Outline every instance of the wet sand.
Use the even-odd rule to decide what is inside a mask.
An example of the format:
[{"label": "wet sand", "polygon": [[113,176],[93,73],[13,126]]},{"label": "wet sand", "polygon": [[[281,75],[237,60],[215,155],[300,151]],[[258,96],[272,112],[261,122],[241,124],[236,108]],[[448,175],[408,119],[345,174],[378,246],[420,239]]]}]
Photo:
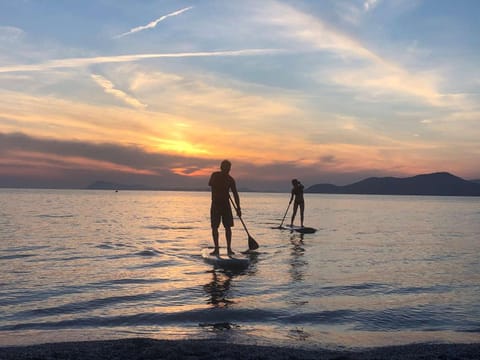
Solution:
[{"label": "wet sand", "polygon": [[357,350],[333,350],[321,349],[307,350],[283,347],[262,346],[230,344],[211,340],[183,340],[177,341],[145,339],[124,339],[120,340],[113,340],[59,343],[14,347],[0,347],[0,360],[21,359],[39,360],[44,359],[68,360],[85,359],[93,360],[102,359],[134,360],[139,359],[145,360],[156,359],[187,359],[191,360],[202,359],[208,360],[223,359],[273,359],[277,360],[288,359],[325,359],[338,360],[361,359],[442,359],[480,359],[480,343],[470,344],[417,344],[363,349]]}]

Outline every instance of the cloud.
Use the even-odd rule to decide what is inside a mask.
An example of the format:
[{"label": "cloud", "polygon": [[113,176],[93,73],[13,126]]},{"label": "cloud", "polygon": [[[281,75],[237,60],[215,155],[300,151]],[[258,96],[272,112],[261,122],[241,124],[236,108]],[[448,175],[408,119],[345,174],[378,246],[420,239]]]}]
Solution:
[{"label": "cloud", "polygon": [[[206,121],[213,126],[216,124],[225,122],[225,117],[229,118],[233,124],[229,124],[230,129],[243,129],[247,127],[253,129],[267,130],[282,120],[289,121],[295,116],[299,116],[303,111],[285,94],[270,88],[260,88],[254,84],[237,81],[225,82],[225,79],[205,74],[190,74],[183,76],[168,75],[158,72],[151,72],[147,73],[140,71],[133,76],[132,83],[132,88],[145,99],[149,99],[153,108],[157,107],[163,111],[169,111],[193,118],[201,117],[202,123]],[[163,101],[157,101],[160,95]],[[262,117],[261,123],[257,120]]]},{"label": "cloud", "polygon": [[147,29],[151,29],[156,27],[159,22],[163,21],[169,17],[177,16],[193,8],[194,7],[187,7],[160,17],[157,19],[151,22],[146,25],[133,28],[127,32],[124,33],[114,37],[115,38],[121,38],[125,36],[133,34]]},{"label": "cloud", "polygon": [[303,44],[308,44],[316,50],[327,51],[336,54],[342,58],[349,57],[353,57],[375,61],[380,58],[354,39],[338,31],[330,25],[311,15],[303,13],[288,5],[275,2],[266,10],[258,10],[261,12],[259,20],[263,22],[268,23],[276,27],[279,33],[274,35],[276,37],[279,35],[289,40],[289,45],[299,47]]},{"label": "cloud", "polygon": [[299,178],[307,185],[323,182],[348,183],[370,176],[411,175],[443,169],[446,163],[455,159],[455,167],[447,169],[454,172],[465,171],[474,159],[460,158],[445,148],[440,155],[425,162],[432,152],[439,152],[437,147],[419,146],[413,151],[405,152],[405,146],[391,147],[360,146],[344,144],[319,145],[321,152],[314,146],[310,149],[308,159],[284,160],[274,157],[268,163],[255,163],[244,157],[229,153],[207,159],[191,156],[182,156],[153,152],[138,146],[107,143],[95,143],[87,141],[60,140],[44,137],[34,137],[19,133],[0,133],[0,186],[35,186],[83,187],[96,180],[102,180],[128,184],[141,184],[150,186],[207,188],[207,179],[212,171],[217,170],[221,160],[228,157],[233,163],[232,175],[237,179],[239,187],[259,190],[288,189],[290,178]]},{"label": "cloud", "polygon": [[377,6],[380,1],[378,0],[366,0],[363,5],[364,9],[364,10],[368,12],[368,11],[373,10],[373,8]]},{"label": "cloud", "polygon": [[[86,141],[68,141],[42,137],[34,137],[19,133],[0,133],[0,186],[38,186],[83,187],[96,180],[103,180],[129,184],[141,184],[149,186],[171,186],[186,187],[191,186],[207,189],[207,180],[212,171],[218,170],[220,162],[223,158],[202,159],[197,157],[189,157],[150,152],[140,147],[136,146],[107,143],[94,143]],[[267,190],[289,185],[289,179],[295,176],[301,176],[310,179],[318,178],[319,172],[326,169],[320,166],[312,167],[303,165],[297,162],[276,160],[266,165],[259,165],[231,155],[234,166],[233,173],[242,188],[248,187]]]},{"label": "cloud", "polygon": [[333,83],[346,87],[360,90],[363,98],[369,98],[373,100],[380,97],[394,94],[412,97],[420,100],[434,106],[444,106],[453,104],[453,99],[439,92],[435,84],[439,81],[433,74],[425,73],[412,74],[402,68],[384,63],[379,63],[369,66],[365,66],[359,69],[339,69],[319,76],[324,79],[327,75]]},{"label": "cloud", "polygon": [[[139,71],[140,81],[136,73],[125,76],[123,72],[108,75],[122,82],[130,90],[135,83],[135,94],[149,107],[144,111],[136,111],[135,107],[103,106],[95,89],[88,88],[89,94],[85,98],[63,99],[50,95],[35,96],[18,92],[0,91],[3,105],[0,111],[0,124],[3,131],[13,132],[22,129],[30,134],[68,140],[74,133],[75,139],[104,142],[141,144],[150,151],[211,158],[217,153],[232,153],[255,160],[276,155],[275,150],[279,143],[284,143],[285,136],[301,136],[303,131],[291,121],[303,117],[303,110],[284,96],[273,93],[263,95],[244,92],[235,87],[228,87],[217,78],[205,76],[185,77],[170,76],[155,72],[149,73],[150,82],[143,81],[145,72]],[[105,87],[111,87],[107,79]],[[271,131],[275,126],[278,131]]]},{"label": "cloud", "polygon": [[69,58],[53,60],[37,64],[0,66],[0,73],[21,72],[29,72],[42,71],[59,68],[63,68],[86,67],[94,64],[113,63],[119,63],[132,62],[150,59],[165,58],[183,58],[206,57],[225,57],[246,56],[267,55],[276,54],[285,51],[278,49],[243,49],[239,50],[230,50],[222,51],[200,52],[170,53],[143,54],[139,54],[112,56],[105,56],[85,58]]},{"label": "cloud", "polygon": [[[86,179],[102,171],[125,176],[150,184],[162,173],[164,183],[176,184],[175,179],[164,180],[165,174],[187,175],[195,179],[217,163],[218,158],[242,159],[244,171],[240,172],[241,178],[257,178],[259,182],[274,183],[276,178],[296,176],[296,168],[300,167],[303,173],[317,174],[319,180],[326,174],[363,172],[367,169],[383,169],[386,174],[393,168],[410,172],[414,163],[420,166],[431,159],[432,154],[426,154],[420,159],[414,156],[416,152],[429,150],[425,146],[387,136],[353,118],[346,118],[341,121],[322,122],[323,126],[317,126],[318,130],[301,128],[289,115],[283,123],[272,102],[271,126],[261,123],[261,128],[255,125],[256,114],[254,108],[265,102],[260,98],[241,98],[242,93],[234,94],[240,97],[238,104],[247,107],[239,114],[226,117],[221,115],[225,110],[215,115],[217,121],[211,119],[213,111],[200,112],[195,108],[181,116],[177,113],[164,113],[116,107],[107,108],[51,98],[14,97],[16,94],[2,92],[2,98],[8,106],[3,108],[0,119],[3,131],[28,131],[30,141],[24,141],[21,137],[6,139],[0,137],[0,146],[5,145],[5,150],[15,150],[18,158],[18,152],[42,154],[42,160],[31,157],[29,164],[45,164],[42,168],[53,172],[79,171],[81,162],[91,164],[92,171],[83,170]],[[174,89],[172,98],[162,99],[167,103],[174,100],[183,110],[185,98]],[[274,164],[285,164],[285,171],[281,173],[258,171]],[[235,98],[224,97],[222,101],[229,101],[234,108],[237,103]],[[18,164],[19,168],[27,166],[24,155]],[[155,171],[157,175],[150,175],[146,180],[144,171]],[[60,167],[58,156],[66,159]],[[64,141],[71,138],[73,133],[77,141]],[[0,155],[4,160],[8,158],[5,152]],[[243,117],[245,121],[234,121]],[[214,95],[224,92],[220,89]],[[244,116],[251,113],[251,119]],[[343,133],[338,133],[339,128],[343,129]],[[196,87],[191,90],[197,92]]]},{"label": "cloud", "polygon": [[[0,133],[0,174],[7,175],[15,168],[20,169],[31,168],[33,177],[30,181],[35,182],[37,176],[48,177],[50,172],[58,178],[63,173],[65,185],[76,181],[72,178],[68,178],[68,175],[80,171],[91,181],[95,180],[99,173],[115,174],[124,176],[129,175],[132,181],[136,179],[143,179],[152,184],[164,178],[168,179],[166,184],[175,184],[173,178],[178,177],[173,170],[180,167],[191,168],[211,167],[213,162],[209,160],[150,152],[138,146],[107,143],[95,143],[86,141],[60,140],[44,137],[34,137],[21,133]],[[22,170],[23,174],[30,172]]]},{"label": "cloud", "polygon": [[98,74],[92,74],[91,77],[99,86],[103,88],[105,92],[111,94],[117,98],[118,98],[127,104],[135,108],[139,109],[143,109],[147,106],[124,92],[120,90],[115,88],[112,82]]},{"label": "cloud", "polygon": [[[336,84],[349,88],[375,93],[395,93],[414,97],[433,106],[447,106],[452,105],[452,98],[441,93],[438,85],[442,79],[431,70],[428,74],[411,71],[371,50],[360,41],[340,31],[328,23],[309,14],[303,13],[288,5],[275,2],[269,9],[270,16],[261,16],[262,21],[267,22],[276,27],[279,33],[274,36],[279,35],[287,39],[297,47],[306,43],[311,49],[329,53],[340,59],[333,66],[329,66],[326,71],[321,73],[321,78],[324,83],[326,78]],[[367,1],[369,10],[379,1]]]},{"label": "cloud", "polygon": [[4,42],[7,43],[13,43],[17,41],[22,37],[24,36],[24,31],[21,29],[16,27],[8,26],[0,26],[0,43]]}]

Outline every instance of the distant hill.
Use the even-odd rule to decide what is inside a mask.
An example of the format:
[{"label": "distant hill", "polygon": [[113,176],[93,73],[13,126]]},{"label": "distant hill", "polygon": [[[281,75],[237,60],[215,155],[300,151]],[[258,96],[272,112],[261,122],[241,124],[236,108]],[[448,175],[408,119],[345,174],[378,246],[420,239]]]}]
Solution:
[{"label": "distant hill", "polygon": [[368,178],[352,184],[343,186],[338,186],[330,184],[319,184],[311,186],[304,191],[308,193],[350,194],[367,194],[390,195],[424,195],[447,196],[480,196],[480,183],[465,180],[446,172],[438,172],[440,173],[424,174],[406,178],[384,177],[376,177]]}]

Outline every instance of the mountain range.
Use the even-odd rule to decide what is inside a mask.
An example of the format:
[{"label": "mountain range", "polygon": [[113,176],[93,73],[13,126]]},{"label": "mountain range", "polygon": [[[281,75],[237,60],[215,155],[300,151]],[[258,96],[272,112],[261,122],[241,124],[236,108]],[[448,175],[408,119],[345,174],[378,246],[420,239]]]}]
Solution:
[{"label": "mountain range", "polygon": [[[313,185],[305,189],[305,193],[351,194],[403,195],[424,195],[447,196],[480,196],[480,180],[466,180],[446,172],[438,172],[436,173],[419,175],[405,178],[387,177],[371,177],[349,185],[339,186],[331,184],[319,184]],[[109,190],[184,190],[206,191],[210,189],[205,187],[193,189],[166,187],[158,188],[145,186],[140,184],[134,185],[121,184],[103,181],[97,181],[87,186],[88,189]],[[252,190],[244,189],[238,189],[241,191],[247,192]]]},{"label": "mountain range", "polygon": [[329,184],[317,184],[309,187],[304,191],[307,193],[349,194],[366,194],[389,195],[424,195],[447,196],[480,196],[480,184],[478,180],[470,181],[461,178],[446,172],[436,172],[438,173],[424,174],[406,178],[386,177],[371,177],[349,185],[340,186]]}]

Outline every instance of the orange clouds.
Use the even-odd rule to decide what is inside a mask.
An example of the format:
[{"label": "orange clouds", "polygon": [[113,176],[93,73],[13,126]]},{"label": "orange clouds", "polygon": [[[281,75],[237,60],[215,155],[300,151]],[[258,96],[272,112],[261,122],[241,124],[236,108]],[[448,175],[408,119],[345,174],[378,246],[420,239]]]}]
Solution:
[{"label": "orange clouds", "polygon": [[218,167],[212,167],[202,168],[190,167],[188,168],[184,167],[182,168],[171,168],[171,171],[176,174],[179,175],[191,177],[206,177],[210,176],[211,172],[218,171]]}]

